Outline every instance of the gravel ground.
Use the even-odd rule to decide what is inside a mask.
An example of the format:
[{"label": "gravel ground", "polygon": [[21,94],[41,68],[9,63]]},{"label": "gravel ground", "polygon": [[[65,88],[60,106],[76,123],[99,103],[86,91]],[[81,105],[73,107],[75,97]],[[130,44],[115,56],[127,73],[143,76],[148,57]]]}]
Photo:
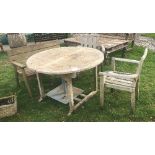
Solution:
[{"label": "gravel ground", "polygon": [[155,39],[147,37],[140,36],[136,39],[135,44],[139,46],[147,47],[155,52]]}]

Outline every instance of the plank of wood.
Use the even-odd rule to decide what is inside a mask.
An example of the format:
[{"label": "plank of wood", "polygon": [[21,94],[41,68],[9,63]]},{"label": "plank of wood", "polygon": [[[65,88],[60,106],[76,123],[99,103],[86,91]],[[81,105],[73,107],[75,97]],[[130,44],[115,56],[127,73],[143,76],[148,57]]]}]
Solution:
[{"label": "plank of wood", "polygon": [[114,78],[108,77],[110,78],[105,78],[105,83],[108,84],[113,84],[123,86],[132,87],[136,87],[136,82],[132,82],[127,80],[123,80],[115,78]]},{"label": "plank of wood", "polygon": [[[30,76],[35,75],[35,72],[27,68],[24,68],[26,76]],[[21,74],[23,73],[21,69],[19,68],[18,67],[17,71],[20,75]]]},{"label": "plank of wood", "polygon": [[123,74],[116,72],[110,71],[106,71],[104,72],[100,72],[99,75],[102,76],[111,77],[120,79],[124,80],[122,79],[126,80],[133,81],[139,77],[139,75],[137,74],[129,74],[121,73]]},{"label": "plank of wood", "polygon": [[37,50],[45,49],[49,47],[59,47],[60,43],[57,41],[49,41],[51,42],[46,42],[33,45],[26,46],[15,48],[9,51],[7,51],[8,55],[11,56],[20,54],[25,53],[31,52]]},{"label": "plank of wood", "polygon": [[79,102],[83,99],[80,99],[76,97],[75,96],[74,100]]},{"label": "plank of wood", "polygon": [[105,83],[105,85],[106,87],[116,89],[125,91],[132,92],[134,91],[134,88],[132,87],[122,86],[108,83]]},{"label": "plank of wood", "polygon": [[114,60],[112,61],[118,61],[132,63],[139,64],[141,62],[139,61],[130,59],[122,58],[113,58],[115,57],[111,58]]},{"label": "plank of wood", "polygon": [[12,64],[16,66],[16,67],[25,68],[27,66],[22,64],[21,63],[15,62],[13,60]]},{"label": "plank of wood", "polygon": [[97,93],[97,91],[93,91],[91,92],[87,95],[85,95],[87,96],[78,103],[74,106],[74,110],[75,110],[85,102],[92,97]]}]

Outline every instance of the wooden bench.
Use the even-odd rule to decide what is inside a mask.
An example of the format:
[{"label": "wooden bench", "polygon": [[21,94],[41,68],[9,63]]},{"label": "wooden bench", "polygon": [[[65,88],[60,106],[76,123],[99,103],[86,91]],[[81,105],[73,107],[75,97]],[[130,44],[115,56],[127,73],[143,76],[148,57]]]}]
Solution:
[{"label": "wooden bench", "polygon": [[[114,52],[118,50],[122,50],[122,57],[124,57],[125,53],[126,49],[127,51],[129,41],[125,39],[121,39],[116,37],[113,37],[108,35],[102,34],[98,34],[98,45],[102,47],[104,47],[105,50],[103,51],[102,49],[102,53],[103,52],[105,56],[105,59],[106,61],[110,53]],[[81,44],[80,41],[80,37],[77,35],[75,36],[74,37],[65,39],[64,42],[66,46],[79,46]]]},{"label": "wooden bench", "polygon": [[60,45],[59,41],[55,40],[56,41],[50,41],[46,42],[38,43],[34,45],[30,45],[17,48],[12,49],[9,51],[7,51],[8,57],[9,55],[9,60],[12,64],[13,65],[15,70],[15,74],[17,85],[18,87],[19,85],[19,75],[22,75],[24,81],[29,94],[32,98],[32,93],[29,85],[28,80],[27,78],[35,74],[36,73],[26,67],[26,62],[28,58],[34,54],[35,54],[42,51],[53,48],[60,47]]},{"label": "wooden bench", "polygon": [[136,33],[101,33],[100,36],[105,37],[114,38],[115,39],[126,40],[131,43],[131,48],[127,49],[130,50],[132,48],[133,48],[135,41]]},{"label": "wooden bench", "polygon": [[[118,40],[122,41],[124,40],[131,43],[131,48],[127,50],[130,50],[134,45],[135,41],[136,33],[98,33],[97,36],[98,34],[100,38],[104,38],[108,40],[111,40],[111,43],[116,40],[116,41]],[[76,46],[78,42],[77,40],[77,42],[73,41],[67,42],[68,41],[64,42],[67,44],[68,42],[68,46]],[[74,38],[79,38],[77,37],[81,34],[72,34],[73,39]],[[109,45],[109,42],[108,43]]]}]

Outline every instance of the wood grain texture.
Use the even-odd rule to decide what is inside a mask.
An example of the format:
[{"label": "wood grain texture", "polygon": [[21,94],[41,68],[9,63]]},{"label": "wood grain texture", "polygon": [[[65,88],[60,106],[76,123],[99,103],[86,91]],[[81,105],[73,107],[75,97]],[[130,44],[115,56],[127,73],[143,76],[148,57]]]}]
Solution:
[{"label": "wood grain texture", "polygon": [[[100,46],[102,45],[105,49],[107,51],[111,51],[113,47],[114,48],[119,49],[123,47],[121,46],[125,47],[123,46],[128,45],[128,41],[126,40],[119,39],[113,38],[107,38],[109,37],[105,38],[107,37],[103,38],[105,37],[100,37],[98,41]],[[80,37],[76,37],[74,38],[68,38],[63,41],[68,44],[70,44],[68,43],[80,45]]]},{"label": "wood grain texture", "polygon": [[93,68],[97,66],[103,62],[104,58],[104,57],[103,53],[96,49],[83,47],[62,47],[60,48],[56,48],[44,51],[36,54],[31,57],[27,60],[27,65],[29,69],[36,71],[40,73],[49,74],[55,74],[59,75],[73,73],[79,72]]}]

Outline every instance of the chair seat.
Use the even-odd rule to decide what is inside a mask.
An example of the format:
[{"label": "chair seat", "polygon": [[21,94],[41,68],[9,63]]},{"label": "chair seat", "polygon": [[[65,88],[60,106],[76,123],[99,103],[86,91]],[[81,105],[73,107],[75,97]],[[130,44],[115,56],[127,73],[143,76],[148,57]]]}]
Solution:
[{"label": "chair seat", "polygon": [[[31,76],[35,74],[35,72],[31,70],[26,67],[27,68],[24,68],[26,75],[27,76]],[[16,71],[20,74],[22,74],[22,71],[23,70],[19,69]]]},{"label": "chair seat", "polygon": [[[105,73],[105,79],[104,83],[106,87],[117,89],[131,92],[134,91],[134,90],[136,86],[136,81],[132,78],[123,79],[124,75],[126,78],[126,76],[128,77],[132,77],[132,74],[128,73],[125,73],[113,72],[110,71],[110,72],[103,72]],[[112,73],[113,77],[112,76],[108,76],[110,74]],[[106,73],[107,73],[107,77],[106,74]]]}]

